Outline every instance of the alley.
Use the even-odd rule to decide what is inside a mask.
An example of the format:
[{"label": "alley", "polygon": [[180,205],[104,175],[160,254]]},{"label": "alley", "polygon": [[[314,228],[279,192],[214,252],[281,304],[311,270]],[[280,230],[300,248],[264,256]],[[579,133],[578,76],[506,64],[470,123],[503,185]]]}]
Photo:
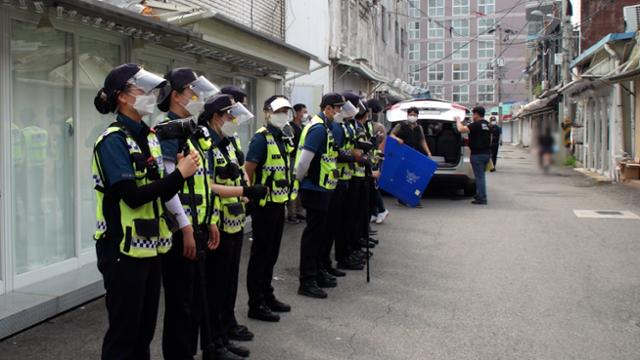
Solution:
[{"label": "alley", "polygon": [[[474,207],[467,198],[437,195],[424,199],[424,209],[401,208],[389,197],[386,202],[391,214],[386,224],[378,226],[380,244],[374,251],[371,284],[366,284],[364,272],[350,272],[329,295],[327,300],[313,300],[296,295],[299,240],[302,225],[288,226],[276,275],[276,291],[282,299],[292,304],[294,310],[275,325],[246,319],[246,292],[243,272],[237,310],[240,321],[256,333],[256,340],[247,344],[254,359],[637,359],[640,352],[640,220],[577,218],[573,210],[628,210],[640,215],[640,191],[620,185],[598,185],[570,169],[554,168],[551,175],[545,177],[537,167],[533,156],[518,148],[506,147],[502,152],[497,171],[489,176],[489,207]],[[0,359],[98,359],[102,333],[106,328],[105,301],[101,298],[1,342]],[[161,314],[153,346],[154,359],[160,359]],[[246,241],[242,268],[244,273],[250,242]]]}]

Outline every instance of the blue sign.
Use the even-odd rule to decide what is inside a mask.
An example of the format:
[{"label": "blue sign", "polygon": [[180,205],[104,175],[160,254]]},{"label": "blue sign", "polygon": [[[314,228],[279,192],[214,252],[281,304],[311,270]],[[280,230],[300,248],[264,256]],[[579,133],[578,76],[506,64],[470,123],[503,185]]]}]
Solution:
[{"label": "blue sign", "polygon": [[378,183],[380,188],[391,194],[398,199],[409,205],[414,207],[418,205],[423,194],[437,168],[437,163],[421,153],[410,147],[399,143],[391,137],[387,137],[385,147],[385,158]]}]

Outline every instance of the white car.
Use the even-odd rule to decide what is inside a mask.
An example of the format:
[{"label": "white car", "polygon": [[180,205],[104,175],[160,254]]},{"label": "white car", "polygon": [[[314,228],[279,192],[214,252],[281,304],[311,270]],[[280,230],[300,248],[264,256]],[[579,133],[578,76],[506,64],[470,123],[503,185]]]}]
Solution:
[{"label": "white car", "polygon": [[457,131],[455,117],[467,118],[469,111],[466,107],[442,100],[434,99],[422,100],[417,99],[399,102],[386,111],[386,117],[393,128],[398,122],[407,120],[407,108],[416,107],[419,111],[418,124],[423,128],[427,143],[432,153],[432,159],[439,164],[431,183],[462,189],[467,196],[475,195],[475,179],[470,162],[470,151],[468,145],[468,136]]}]

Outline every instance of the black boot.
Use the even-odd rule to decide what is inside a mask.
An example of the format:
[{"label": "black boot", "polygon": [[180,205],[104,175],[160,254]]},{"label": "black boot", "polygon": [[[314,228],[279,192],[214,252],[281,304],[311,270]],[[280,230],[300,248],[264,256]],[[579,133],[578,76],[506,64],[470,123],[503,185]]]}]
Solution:
[{"label": "black boot", "polygon": [[266,301],[266,305],[274,312],[290,312],[292,307],[288,304],[284,303],[274,297]]},{"label": "black boot", "polygon": [[228,342],[225,346],[229,352],[244,358],[249,357],[250,353],[250,351],[247,347],[240,346],[231,342]]},{"label": "black boot", "polygon": [[269,322],[278,322],[280,319],[280,315],[273,313],[271,309],[264,303],[250,308],[248,312],[248,318]]},{"label": "black boot", "polygon": [[316,282],[309,282],[301,284],[298,290],[298,294],[304,296],[321,299],[327,298],[327,293],[319,287]]},{"label": "black boot", "polygon": [[249,331],[247,327],[242,325],[237,325],[230,329],[230,330],[228,335],[229,339],[237,341],[250,341],[253,339],[254,335],[251,331]]},{"label": "black boot", "polygon": [[335,277],[342,277],[346,276],[346,273],[341,271],[337,269],[332,266],[325,266],[326,271],[331,275]]},{"label": "black boot", "polygon": [[214,359],[219,360],[241,360],[244,358],[240,356],[235,354],[225,347],[221,345],[221,347],[216,348],[214,355]]}]

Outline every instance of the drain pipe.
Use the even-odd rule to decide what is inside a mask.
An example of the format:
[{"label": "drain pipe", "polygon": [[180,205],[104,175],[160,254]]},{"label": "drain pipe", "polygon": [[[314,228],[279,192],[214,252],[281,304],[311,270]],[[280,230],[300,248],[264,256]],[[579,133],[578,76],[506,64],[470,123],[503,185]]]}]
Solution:
[{"label": "drain pipe", "polygon": [[[624,128],[623,124],[624,116],[622,96],[622,88],[620,83],[615,83],[614,88],[614,106],[615,112],[613,117],[614,121],[613,143],[611,157],[612,164],[610,172],[614,182],[619,182],[621,169],[620,166],[620,162],[624,157],[624,148],[623,144],[624,140]],[[621,68],[621,58],[608,43],[603,46],[605,50],[615,61],[615,74],[619,73]]]}]

